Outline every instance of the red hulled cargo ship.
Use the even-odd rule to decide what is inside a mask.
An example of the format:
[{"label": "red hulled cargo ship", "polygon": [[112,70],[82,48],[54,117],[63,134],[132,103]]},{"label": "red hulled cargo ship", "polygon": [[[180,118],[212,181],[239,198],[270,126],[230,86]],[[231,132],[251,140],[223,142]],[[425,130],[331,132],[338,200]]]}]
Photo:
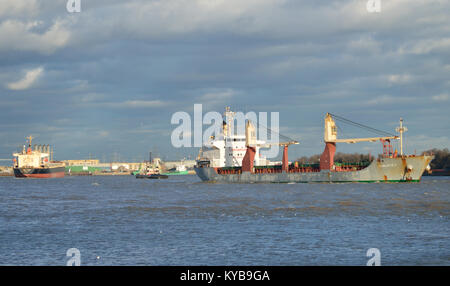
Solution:
[{"label": "red hulled cargo ship", "polygon": [[64,177],[65,171],[65,164],[61,162],[49,160],[50,154],[50,149],[49,145],[36,145],[32,149],[32,142],[33,136],[28,136],[28,148],[24,144],[22,152],[13,154],[14,158],[13,160],[14,164],[13,168],[15,177],[24,178],[59,178]]}]

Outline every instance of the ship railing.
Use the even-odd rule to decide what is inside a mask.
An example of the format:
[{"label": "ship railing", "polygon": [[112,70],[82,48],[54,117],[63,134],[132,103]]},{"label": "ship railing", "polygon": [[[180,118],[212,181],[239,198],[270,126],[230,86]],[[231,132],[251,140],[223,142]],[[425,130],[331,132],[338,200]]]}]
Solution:
[{"label": "ship railing", "polygon": [[210,167],[211,162],[209,161],[211,160],[205,159],[199,159],[198,161],[197,159],[196,166],[199,168]]}]

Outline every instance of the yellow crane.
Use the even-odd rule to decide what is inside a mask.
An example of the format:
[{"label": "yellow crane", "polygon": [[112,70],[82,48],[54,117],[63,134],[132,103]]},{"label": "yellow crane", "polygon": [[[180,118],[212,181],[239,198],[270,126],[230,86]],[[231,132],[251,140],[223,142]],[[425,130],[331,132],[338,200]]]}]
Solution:
[{"label": "yellow crane", "polygon": [[332,115],[329,113],[327,113],[325,119],[324,140],[325,142],[336,143],[347,143],[370,142],[375,142],[381,140],[399,139],[399,137],[394,135],[390,136],[372,137],[364,138],[360,138],[338,139],[337,136],[337,127]]},{"label": "yellow crane", "polygon": [[269,148],[274,145],[283,146],[283,150],[282,167],[283,171],[288,172],[288,145],[299,144],[299,142],[295,140],[291,140],[282,142],[273,142],[257,143],[256,132],[255,126],[248,120],[246,126],[246,133],[245,131],[246,139],[246,144],[247,150],[243,160],[242,167],[243,165],[243,171],[252,171],[253,167],[253,163],[255,152],[255,147],[264,148]]},{"label": "yellow crane", "polygon": [[[324,121],[325,125],[324,132],[324,140],[326,145],[324,150],[320,158],[320,170],[331,170],[334,166],[334,156],[336,149],[336,143],[349,143],[366,142],[370,142],[381,141],[383,144],[383,153],[386,150],[391,150],[392,146],[390,144],[390,139],[399,139],[399,137],[395,135],[370,127],[363,125],[329,113],[327,113]],[[337,127],[334,118],[341,120],[346,123],[347,123],[366,129],[379,134],[384,134],[389,136],[372,137],[362,138],[358,138],[338,139],[337,131]],[[387,141],[389,144],[387,147],[385,144]],[[391,151],[387,151],[390,155]]]}]

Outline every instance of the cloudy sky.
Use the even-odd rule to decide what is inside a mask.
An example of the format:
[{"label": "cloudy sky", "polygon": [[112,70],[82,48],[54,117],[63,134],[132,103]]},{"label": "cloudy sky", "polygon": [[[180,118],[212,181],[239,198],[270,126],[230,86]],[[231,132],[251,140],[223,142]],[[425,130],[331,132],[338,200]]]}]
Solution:
[{"label": "cloudy sky", "polygon": [[[376,128],[393,132],[401,116],[409,130],[406,135],[406,149],[411,153],[433,148],[450,147],[450,0],[381,0],[381,12],[369,13],[366,0],[335,1],[263,0],[166,0],[145,1],[81,0],[81,13],[68,13],[66,9],[67,0],[0,0],[0,158],[11,158],[11,154],[31,134],[36,137],[36,143],[54,144],[56,159],[97,157],[101,160],[143,160],[150,149],[168,159],[197,154],[198,148],[177,149],[171,146],[170,135],[175,126],[170,124],[171,115],[179,110],[192,113],[194,103],[203,103],[203,111],[223,111],[227,104],[237,111],[280,112],[280,132],[300,141],[301,145],[290,147],[290,157],[320,153],[323,149],[323,117],[327,111]],[[381,143],[363,143],[355,145],[341,144],[338,151],[380,153]],[[342,134],[349,136],[372,136],[341,125]]]}]

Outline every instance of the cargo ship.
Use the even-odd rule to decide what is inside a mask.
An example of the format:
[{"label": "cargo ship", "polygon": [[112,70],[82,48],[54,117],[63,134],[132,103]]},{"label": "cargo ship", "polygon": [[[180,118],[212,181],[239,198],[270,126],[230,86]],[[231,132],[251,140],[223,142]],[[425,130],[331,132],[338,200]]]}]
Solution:
[{"label": "cargo ship", "polygon": [[[434,157],[433,155],[403,155],[403,148],[402,135],[407,129],[402,125],[404,120],[400,119],[400,126],[396,130],[399,136],[385,132],[383,137],[338,139],[335,119],[348,120],[332,114],[327,113],[325,117],[324,132],[324,139],[325,147],[318,164],[309,164],[289,163],[288,156],[288,147],[293,144],[298,144],[298,141],[293,140],[275,143],[282,147],[283,153],[281,164],[256,164],[262,159],[255,156],[260,148],[267,148],[270,144],[256,140],[255,128],[250,120],[246,122],[245,136],[239,138],[244,138],[241,148],[237,148],[241,154],[244,147],[245,153],[241,160],[241,164],[230,165],[222,164],[235,158],[225,159],[224,143],[230,138],[225,127],[223,131],[223,137],[208,144],[206,155],[202,147],[197,159],[197,163],[194,168],[196,173],[202,181],[225,183],[306,183],[310,182],[325,183],[366,182],[419,182],[424,171]],[[364,164],[334,163],[334,157],[337,143],[377,142],[381,141],[383,148],[383,154],[370,162]],[[400,140],[400,155],[397,150],[393,151],[391,140]],[[378,130],[361,124],[355,123],[360,127],[364,127],[370,130],[381,132]],[[234,158],[234,151],[227,154]]]},{"label": "cargo ship", "polygon": [[62,162],[54,161],[50,160],[51,151],[49,145],[36,145],[32,148],[32,142],[33,136],[28,136],[28,146],[23,146],[22,152],[13,154],[13,162],[14,164],[13,169],[15,177],[22,178],[60,178],[64,177],[65,171],[65,164]]}]

